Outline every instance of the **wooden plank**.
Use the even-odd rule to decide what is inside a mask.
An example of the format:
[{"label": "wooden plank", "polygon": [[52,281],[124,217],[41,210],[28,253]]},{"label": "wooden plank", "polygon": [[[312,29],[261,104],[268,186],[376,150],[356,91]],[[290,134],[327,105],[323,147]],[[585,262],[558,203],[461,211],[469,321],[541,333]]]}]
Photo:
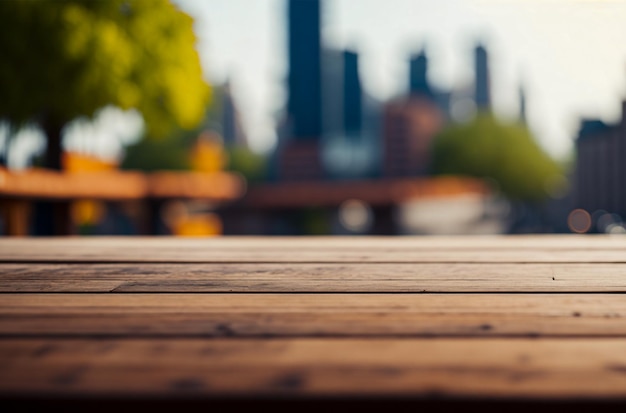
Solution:
[{"label": "wooden plank", "polygon": [[0,341],[0,395],[53,394],[57,396],[145,396],[162,397],[178,395],[193,396],[229,395],[236,396],[374,395],[383,396],[472,396],[542,398],[626,398],[626,356],[623,339],[536,340],[474,339],[285,339],[264,340],[216,339],[181,339],[93,340],[5,339]]},{"label": "wooden plank", "polygon": [[207,199],[217,201],[230,201],[240,198],[245,193],[245,182],[241,176],[226,172],[205,173],[201,172],[177,172],[165,171],[146,174],[141,172],[111,170],[68,173],[34,168],[23,171],[12,171],[0,170],[0,196],[11,197],[22,199],[94,199],[117,200],[141,199],[150,197],[169,198]]},{"label": "wooden plank", "polygon": [[179,337],[348,337],[352,336],[373,337],[391,336],[398,337],[494,337],[498,336],[521,337],[610,337],[626,337],[626,301],[622,295],[591,294],[577,295],[551,294],[438,294],[426,295],[404,294],[335,294],[331,295],[309,294],[287,295],[281,294],[86,294],[0,294],[0,336],[43,336],[48,335],[86,337],[148,336]]},{"label": "wooden plank", "polygon": [[147,177],[148,192],[151,197],[158,198],[206,199],[216,201],[233,201],[238,199],[243,196],[246,190],[246,184],[244,179],[240,175],[227,172],[189,172],[162,171],[150,173]]},{"label": "wooden plank", "polygon": [[344,248],[460,248],[479,249],[483,248],[496,249],[520,248],[527,249],[587,249],[626,248],[626,237],[618,235],[588,234],[521,234],[519,235],[457,235],[451,236],[439,235],[417,236],[304,236],[300,237],[280,236],[265,237],[261,236],[230,236],[203,238],[181,238],[168,236],[150,237],[142,236],[132,237],[110,236],[86,237],[37,237],[6,239],[0,239],[0,246],[21,245],[29,244],[46,247],[54,245],[78,246],[83,245],[101,245],[107,247],[114,245],[135,246],[139,244],[152,248],[156,247],[215,248],[219,247],[240,249],[272,246],[277,247],[295,246],[309,248],[315,247]]},{"label": "wooden plank", "polygon": [[438,237],[425,236],[376,238],[366,237],[361,241],[356,237],[325,237],[318,239],[306,237],[226,237],[191,239],[172,237],[96,237],[22,238],[0,239],[0,261],[9,262],[181,262],[424,262],[605,262],[626,263],[626,237],[608,236],[588,237],[571,234],[566,235],[523,237],[484,237],[480,236]]},{"label": "wooden plank", "polygon": [[492,398],[626,400],[626,299],[626,236],[510,236],[506,237],[349,237],[289,238],[227,237],[207,239],[151,238],[90,238],[0,239],[0,305],[0,399],[55,397],[110,399],[117,396],[155,400],[176,396],[195,398],[293,396],[300,400],[307,396],[407,396],[438,400],[442,397]]},{"label": "wooden plank", "polygon": [[95,199],[118,200],[131,200],[145,198],[148,194],[148,187],[145,175],[139,172],[115,171],[94,171],[78,173],[70,173],[34,168],[29,170],[19,171],[6,171],[0,170],[0,196],[13,197],[20,199]]},{"label": "wooden plank", "polygon": [[15,264],[0,263],[0,292],[248,292],[412,292],[416,293],[455,292],[626,292],[626,264],[565,264],[453,263],[403,263],[389,264],[347,263],[339,264],[317,263],[262,264],[256,263],[230,264],[167,264],[130,263],[124,264],[51,264],[23,263]]}]

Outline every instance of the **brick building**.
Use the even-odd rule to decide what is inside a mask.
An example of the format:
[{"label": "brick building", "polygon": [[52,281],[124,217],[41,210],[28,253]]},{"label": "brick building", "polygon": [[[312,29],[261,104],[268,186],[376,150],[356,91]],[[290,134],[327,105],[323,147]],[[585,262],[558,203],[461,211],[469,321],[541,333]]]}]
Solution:
[{"label": "brick building", "polygon": [[388,177],[411,176],[423,176],[428,174],[430,170],[431,146],[432,140],[443,125],[444,120],[440,108],[431,100],[422,96],[409,96],[391,101],[384,107],[383,120],[383,162],[382,175]]}]

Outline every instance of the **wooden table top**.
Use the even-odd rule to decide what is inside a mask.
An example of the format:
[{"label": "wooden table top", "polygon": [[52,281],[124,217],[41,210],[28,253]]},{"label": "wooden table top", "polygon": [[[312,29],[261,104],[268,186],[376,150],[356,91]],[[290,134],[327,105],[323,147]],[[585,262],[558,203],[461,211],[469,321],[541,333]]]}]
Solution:
[{"label": "wooden table top", "polygon": [[139,403],[161,407],[169,403],[226,408],[248,403],[285,403],[299,407],[325,403],[324,408],[360,402],[359,410],[387,408],[393,403],[430,409],[475,407],[485,410],[604,408],[624,409],[626,398],[626,236],[569,235],[364,237],[220,237],[212,238],[132,237],[0,238],[0,401],[29,405],[59,405],[110,411]]}]

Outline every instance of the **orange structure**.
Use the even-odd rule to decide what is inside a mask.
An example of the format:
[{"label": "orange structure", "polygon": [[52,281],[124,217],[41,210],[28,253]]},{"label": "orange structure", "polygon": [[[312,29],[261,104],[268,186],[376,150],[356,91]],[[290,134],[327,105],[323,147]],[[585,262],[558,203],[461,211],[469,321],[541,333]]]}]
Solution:
[{"label": "orange structure", "polygon": [[[243,196],[246,188],[244,179],[237,175],[224,172],[164,172],[145,173],[133,171],[120,171],[116,169],[98,170],[97,164],[78,158],[71,158],[69,171],[61,172],[35,168],[21,171],[0,170],[0,209],[6,235],[28,235],[28,229],[32,202],[46,200],[58,203],[69,202],[71,216],[80,223],[94,220],[101,214],[103,203],[131,201],[149,205],[156,203],[160,205],[172,200],[194,201],[202,200],[214,205],[230,202]],[[219,225],[213,225],[206,235],[214,234]],[[79,165],[91,170],[78,172]],[[186,225],[184,233],[195,232]]]}]

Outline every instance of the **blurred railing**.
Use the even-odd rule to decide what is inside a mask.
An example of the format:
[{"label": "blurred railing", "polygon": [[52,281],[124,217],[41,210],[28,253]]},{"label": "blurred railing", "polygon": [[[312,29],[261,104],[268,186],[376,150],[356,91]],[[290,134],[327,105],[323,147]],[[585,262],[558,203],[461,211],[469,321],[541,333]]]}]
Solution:
[{"label": "blurred railing", "polygon": [[372,206],[389,206],[416,199],[465,193],[487,194],[492,191],[483,180],[452,176],[413,178],[386,178],[365,180],[337,181],[287,182],[273,184],[267,184],[251,187],[237,205],[258,209],[274,209],[313,207],[317,206],[326,207],[335,207],[347,200],[357,199]]},{"label": "blurred railing", "polygon": [[272,233],[272,222],[283,219],[292,213],[310,208],[320,208],[344,215],[360,204],[372,214],[373,226],[369,232],[376,234],[398,234],[395,215],[397,208],[417,200],[454,199],[469,195],[481,198],[488,197],[492,190],[483,180],[456,176],[370,179],[366,180],[274,182],[247,186],[244,177],[228,172],[181,172],[163,171],[148,173],[115,170],[82,172],[58,172],[40,169],[14,171],[0,170],[0,208],[4,234],[13,236],[42,235],[35,230],[37,216],[42,207],[51,211],[44,219],[53,223],[54,229],[44,235],[77,235],[77,222],[85,222],[80,217],[97,215],[98,204],[125,206],[133,204],[134,234],[156,235],[163,234],[164,225],[172,235],[199,235]]},{"label": "blurred railing", "polygon": [[[35,169],[20,171],[0,170],[0,206],[6,235],[28,235],[29,221],[29,206],[36,201],[53,201],[59,203],[84,200],[107,201],[141,201],[149,204],[162,202],[169,199],[194,200],[202,200],[217,204],[233,201],[242,197],[245,192],[245,180],[238,175],[224,172],[205,173],[201,172],[161,172],[147,173],[127,171],[63,172]],[[68,235],[63,232],[55,235]]]},{"label": "blurred railing", "polygon": [[[321,231],[325,233],[346,234],[400,235],[414,230],[407,227],[402,216],[407,209],[413,211],[413,205],[427,201],[449,201],[459,203],[461,208],[474,206],[474,199],[481,203],[493,195],[493,190],[486,181],[475,178],[456,176],[412,177],[376,178],[353,180],[326,180],[288,181],[251,185],[242,197],[221,210],[222,221],[226,233],[237,235],[250,234],[309,234],[312,229],[302,230],[303,220],[308,220],[309,224],[319,225],[313,233]],[[453,217],[444,217],[444,221],[436,221],[448,225]],[[467,198],[472,198],[472,205],[467,205]],[[320,220],[310,216],[311,211]]]}]

